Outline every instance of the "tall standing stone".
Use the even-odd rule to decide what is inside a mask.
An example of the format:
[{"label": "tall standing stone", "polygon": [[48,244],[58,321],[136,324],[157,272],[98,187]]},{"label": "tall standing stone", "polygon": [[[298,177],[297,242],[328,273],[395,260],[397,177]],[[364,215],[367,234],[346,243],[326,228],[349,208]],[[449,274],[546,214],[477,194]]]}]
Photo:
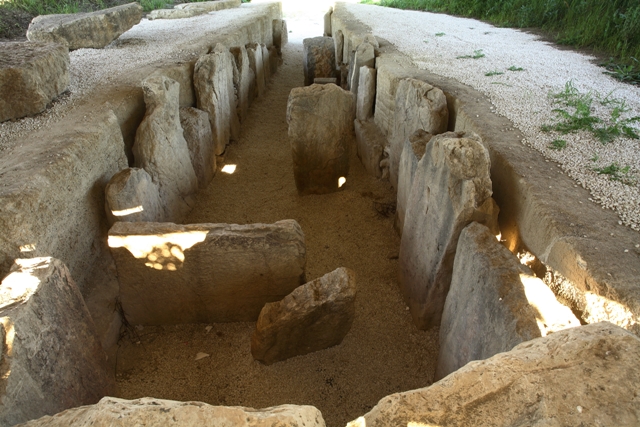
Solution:
[{"label": "tall standing stone", "polygon": [[234,58],[233,79],[237,102],[237,116],[242,123],[247,117],[249,107],[255,95],[252,91],[255,79],[255,74],[251,67],[247,51],[243,45],[238,47],[232,47],[230,50]]},{"label": "tall standing stone", "polygon": [[427,329],[440,324],[442,312],[451,281],[454,257],[460,232],[470,222],[475,221],[489,225],[492,230],[497,232],[497,208],[492,198],[492,186],[490,176],[490,161],[488,152],[477,135],[450,132],[433,137],[427,146],[424,155],[418,164],[407,205],[399,255],[399,283],[415,323],[419,329]]},{"label": "tall standing stone", "polygon": [[354,94],[358,94],[360,68],[363,67],[375,68],[375,49],[369,42],[362,42],[357,48],[355,52],[353,62],[349,64],[349,85],[350,89]]},{"label": "tall standing stone", "polygon": [[336,65],[334,40],[330,37],[316,37],[314,38],[308,38],[303,40],[303,54],[304,80],[306,86],[313,84],[315,78],[320,77],[336,77]]},{"label": "tall standing stone", "polygon": [[382,178],[382,170],[380,164],[384,156],[384,151],[386,144],[386,139],[377,126],[373,121],[362,121],[357,119],[354,121],[356,140],[357,152],[358,156],[366,170],[369,174],[377,178]]},{"label": "tall standing stone", "polygon": [[373,107],[375,102],[376,90],[376,72],[375,68],[364,66],[360,68],[359,75],[359,81],[357,91],[357,98],[356,115],[357,119],[363,121],[373,117]]},{"label": "tall standing stone", "polygon": [[254,97],[258,98],[263,96],[265,91],[265,86],[266,86],[264,69],[262,53],[262,49],[260,45],[256,43],[248,43],[246,46],[249,63],[251,69],[254,73],[255,77],[255,87]]},{"label": "tall standing stone", "polygon": [[333,35],[334,43],[335,55],[336,63],[335,68],[338,69],[343,64],[344,36],[343,32],[341,30],[337,30],[334,36]]},{"label": "tall standing stone", "polygon": [[275,19],[272,21],[273,41],[273,45],[277,48],[278,55],[282,55],[282,48],[286,45],[288,41],[288,37],[286,21],[279,19]]},{"label": "tall standing stone", "polygon": [[322,34],[326,37],[331,37],[332,35],[332,25],[331,20],[333,12],[333,7],[330,7],[328,11],[325,13],[324,18],[324,34]]},{"label": "tall standing stone", "polygon": [[263,64],[265,83],[265,88],[270,81],[272,76],[271,57],[271,53],[265,44],[260,45],[262,52]]},{"label": "tall standing stone", "polygon": [[110,225],[118,221],[139,222],[162,222],[165,218],[165,211],[158,190],[158,186],[153,182],[152,178],[144,169],[132,168],[127,168],[115,174],[105,188],[106,210]]},{"label": "tall standing stone", "polygon": [[295,180],[298,191],[302,194],[314,193],[319,194],[337,191],[340,187],[340,178],[346,179],[349,171],[349,157],[353,134],[353,124],[355,109],[353,95],[333,84],[323,85],[315,85],[295,88],[290,93],[287,109],[288,134],[292,150]]},{"label": "tall standing stone", "polygon": [[199,188],[205,188],[211,182],[216,172],[216,156],[214,151],[213,140],[208,114],[204,111],[191,107],[180,108],[180,122],[183,129],[183,134],[187,144],[189,151],[191,162],[198,180]]},{"label": "tall standing stone", "polygon": [[146,170],[158,186],[160,197],[164,206],[167,219],[177,220],[190,211],[193,202],[191,195],[197,191],[198,183],[191,161],[188,146],[180,123],[179,106],[179,84],[175,81],[163,76],[154,76],[143,81],[142,86],[147,110],[144,118],[137,130],[133,150],[136,167],[142,168]]}]

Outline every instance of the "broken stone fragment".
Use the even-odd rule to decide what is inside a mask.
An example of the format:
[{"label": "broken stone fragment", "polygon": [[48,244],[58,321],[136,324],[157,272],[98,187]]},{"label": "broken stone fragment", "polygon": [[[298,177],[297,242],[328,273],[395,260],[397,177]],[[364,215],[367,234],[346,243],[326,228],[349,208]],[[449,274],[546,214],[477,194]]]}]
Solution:
[{"label": "broken stone fragment", "polygon": [[118,221],[137,222],[163,222],[165,213],[158,190],[150,175],[143,169],[135,168],[127,168],[115,174],[106,186],[105,192],[106,210],[110,226]]},{"label": "broken stone fragment", "polygon": [[330,37],[316,37],[314,38],[308,38],[303,40],[303,53],[304,81],[306,86],[311,85],[316,77],[336,77],[335,73],[336,65],[334,40]]},{"label": "broken stone fragment", "polygon": [[176,5],[173,9],[157,9],[150,12],[147,17],[149,20],[158,19],[181,19],[201,15],[220,10],[238,7],[241,5],[241,0],[217,0],[215,1],[207,1],[192,3],[184,3]]},{"label": "broken stone fragment", "polygon": [[204,111],[191,107],[186,108],[180,108],[180,123],[183,129],[183,134],[189,150],[190,157],[198,182],[200,188],[206,188],[213,178],[216,172],[216,156],[214,150],[210,124],[208,114]]},{"label": "broken stone fragment", "polygon": [[376,72],[375,68],[364,66],[360,68],[359,75],[359,82],[357,88],[357,95],[356,118],[363,121],[373,117],[373,107],[376,95]]},{"label": "broken stone fragment", "polygon": [[266,304],[259,316],[251,342],[251,351],[254,358],[268,365],[279,361],[331,347],[340,344],[350,329],[354,319],[356,290],[355,273],[347,268],[339,268],[322,277],[297,288],[281,301]]}]

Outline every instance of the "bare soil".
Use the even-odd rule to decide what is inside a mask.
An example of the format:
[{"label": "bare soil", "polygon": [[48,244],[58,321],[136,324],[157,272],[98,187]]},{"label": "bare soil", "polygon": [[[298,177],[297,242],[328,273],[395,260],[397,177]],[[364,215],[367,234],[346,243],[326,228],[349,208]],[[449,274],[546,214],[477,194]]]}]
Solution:
[{"label": "bare soil", "polygon": [[[396,281],[399,238],[393,228],[393,215],[384,209],[394,202],[395,195],[389,184],[367,175],[354,153],[351,160],[351,170],[343,191],[321,196],[299,196],[295,187],[286,121],[287,99],[291,88],[303,85],[301,44],[289,44],[283,51],[284,63],[274,77],[265,97],[254,101],[238,141],[229,146],[216,176],[210,186],[199,193],[197,204],[186,223],[270,223],[284,219],[297,219],[305,233],[307,248],[307,279],[311,280],[343,266],[356,271],[358,291],[355,322],[341,345],[267,366],[252,359],[250,352],[250,340],[255,323],[179,325],[133,329],[121,339],[117,362],[118,396],[129,400],[146,396],[184,401],[202,401],[210,404],[262,408],[288,403],[315,406],[321,410],[328,426],[341,426],[367,412],[383,397],[391,393],[429,386],[432,381],[438,349],[438,330],[419,331],[413,326]],[[220,172],[223,163],[238,165],[233,175]],[[198,352],[208,353],[208,357],[195,361]]]}]

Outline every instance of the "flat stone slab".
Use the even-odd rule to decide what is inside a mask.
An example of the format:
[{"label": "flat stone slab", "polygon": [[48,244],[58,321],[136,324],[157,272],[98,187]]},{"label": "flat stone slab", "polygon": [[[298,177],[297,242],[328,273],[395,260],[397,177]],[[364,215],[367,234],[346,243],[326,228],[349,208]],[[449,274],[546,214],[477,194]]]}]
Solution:
[{"label": "flat stone slab", "polygon": [[71,50],[83,48],[103,48],[142,20],[143,8],[136,2],[98,11],[87,13],[44,15],[38,16],[32,20],[27,31],[27,38],[31,41],[37,41],[58,43],[66,46]]},{"label": "flat stone slab", "polygon": [[313,84],[315,78],[320,77],[328,78],[332,77],[336,77],[336,64],[334,40],[330,37],[317,37],[313,38],[308,38],[303,40],[303,64],[305,80],[305,85],[309,85]]},{"label": "flat stone slab", "polygon": [[125,315],[131,324],[155,325],[166,324],[254,321],[266,303],[280,300],[305,282],[306,247],[303,232],[295,220],[285,220],[270,224],[232,225],[226,224],[203,224],[179,225],[168,223],[116,223],[109,232],[109,243],[117,268],[120,285],[120,296]]},{"label": "flat stone slab", "polygon": [[187,18],[221,10],[239,7],[241,4],[241,0],[218,0],[214,1],[209,1],[190,3],[177,4],[173,9],[158,9],[151,11],[147,17],[151,20],[156,19],[180,19]]},{"label": "flat stone slab", "polygon": [[367,121],[355,120],[354,124],[356,139],[357,154],[368,174],[378,178],[382,178],[382,171],[380,164],[384,156],[384,151],[386,144],[386,139],[373,121]]},{"label": "flat stone slab", "polygon": [[57,44],[38,42],[9,42],[0,44],[0,122],[7,120],[20,118],[42,112],[53,99],[66,90],[69,83],[69,57],[68,50],[63,46]]}]

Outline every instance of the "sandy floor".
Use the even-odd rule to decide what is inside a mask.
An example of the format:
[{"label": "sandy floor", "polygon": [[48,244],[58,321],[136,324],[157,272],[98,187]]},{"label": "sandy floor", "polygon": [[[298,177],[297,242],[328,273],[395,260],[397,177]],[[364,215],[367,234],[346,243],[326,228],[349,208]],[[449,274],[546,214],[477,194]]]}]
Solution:
[{"label": "sandy floor", "polygon": [[[299,197],[295,188],[290,150],[287,137],[286,104],[290,88],[303,85],[301,44],[289,44],[284,52],[285,62],[274,77],[266,96],[253,104],[239,141],[228,148],[224,163],[237,165],[236,172],[231,175],[219,172],[209,187],[198,195],[198,203],[186,223],[270,223],[283,219],[297,219],[305,233],[308,259],[307,278],[311,280],[342,266],[352,268],[357,274],[358,292],[356,317],[352,329],[340,346],[267,366],[253,360],[250,354],[250,340],[254,323],[215,324],[208,333],[205,324],[146,328],[138,331],[140,343],[136,337],[124,339],[119,350],[117,366],[118,396],[131,399],[146,396],[185,401],[196,400],[214,404],[260,408],[287,403],[313,405],[320,409],[329,426],[339,426],[365,413],[383,397],[396,392],[430,385],[437,355],[437,329],[426,332],[417,331],[401,298],[396,281],[399,238],[393,230],[393,219],[380,214],[375,206],[393,201],[394,195],[389,185],[367,175],[356,157],[352,157],[351,170],[344,191],[328,195]],[[209,353],[210,357],[195,361],[198,352]]]}]

